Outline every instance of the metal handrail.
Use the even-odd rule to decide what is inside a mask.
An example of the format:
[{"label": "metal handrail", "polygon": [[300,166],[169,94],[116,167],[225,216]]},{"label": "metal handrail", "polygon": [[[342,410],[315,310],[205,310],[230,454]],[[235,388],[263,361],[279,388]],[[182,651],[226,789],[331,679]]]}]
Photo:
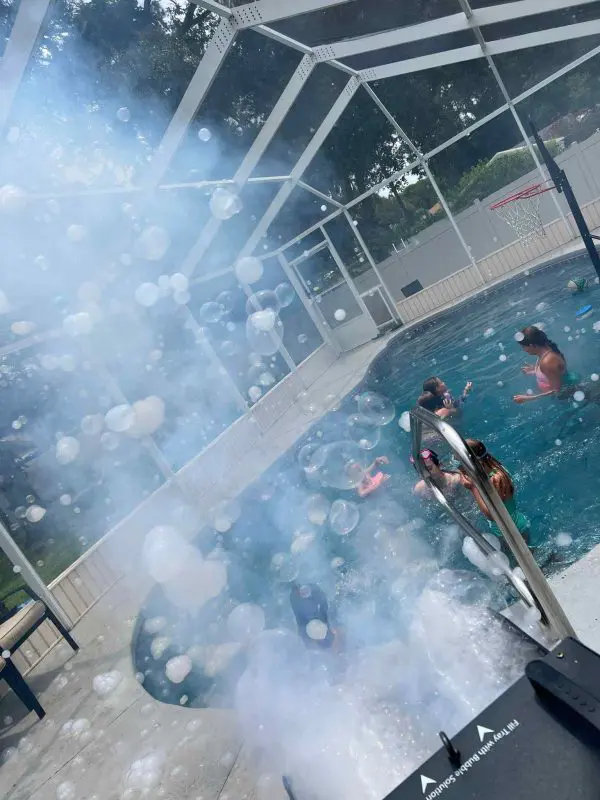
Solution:
[{"label": "metal handrail", "polygon": [[514,575],[510,567],[498,565],[528,608],[536,606],[542,614],[542,621],[552,629],[558,638],[576,637],[575,632],[504,504],[481,465],[459,433],[449,424],[424,408],[416,407],[410,411],[413,458],[418,471],[435,498],[453,519],[475,542],[487,556],[497,552],[463,515],[452,506],[443,493],[433,482],[421,455],[423,423],[433,429],[450,447],[477,488],[492,518],[525,575],[525,581]]}]

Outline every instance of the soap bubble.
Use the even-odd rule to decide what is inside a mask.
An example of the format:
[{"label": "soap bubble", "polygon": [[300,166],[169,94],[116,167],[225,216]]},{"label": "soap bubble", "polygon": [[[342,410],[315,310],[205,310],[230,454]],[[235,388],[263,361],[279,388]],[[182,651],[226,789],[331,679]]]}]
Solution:
[{"label": "soap bubble", "polygon": [[223,313],[222,308],[217,302],[209,301],[201,306],[198,313],[198,317],[199,321],[202,325],[218,323],[221,319]]},{"label": "soap bubble", "polygon": [[572,536],[566,532],[559,532],[555,538],[555,542],[558,547],[568,547],[572,544],[573,540]]},{"label": "soap bubble", "polygon": [[80,445],[77,439],[73,437],[68,436],[60,438],[56,445],[56,458],[59,463],[63,465],[70,463],[76,459],[80,450]]},{"label": "soap bubble", "polygon": [[222,314],[230,314],[234,307],[235,301],[234,297],[232,293],[228,291],[223,291],[216,296],[215,302],[220,306],[222,310]]},{"label": "soap bubble", "polygon": [[285,282],[280,284],[275,288],[275,292],[280,308],[284,308],[289,306],[293,303],[295,296],[295,292],[291,285]]},{"label": "soap bubble", "polygon": [[[252,316],[246,321],[246,338],[252,350],[264,356],[273,355],[277,353],[283,342],[284,327],[280,319],[275,315],[273,326],[270,330],[262,330],[256,327]],[[260,324],[267,324],[263,316],[260,320]],[[273,312],[268,311],[266,312],[255,312],[258,314],[268,314]],[[269,317],[269,321],[273,317]]]},{"label": "soap bubble", "polygon": [[596,382],[599,380],[600,380],[600,375],[599,375],[596,373],[592,373],[590,377],[591,381]]},{"label": "soap bubble", "polygon": [[495,333],[495,329],[490,327],[485,330],[483,334],[484,338],[488,338],[492,337]]},{"label": "soap bubble", "polygon": [[183,682],[192,669],[193,664],[191,658],[187,655],[179,655],[168,660],[165,666],[165,673],[167,678],[171,683],[178,684]]},{"label": "soap bubble", "polygon": [[598,321],[593,323],[593,330],[598,333],[599,331],[600,333],[600,321]]},{"label": "soap bubble", "polygon": [[93,328],[94,324],[93,320],[90,314],[86,312],[80,312],[75,314],[66,316],[63,321],[63,329],[66,334],[72,337],[89,334]]},{"label": "soap bubble", "polygon": [[175,291],[173,294],[173,298],[174,302],[178,305],[184,305],[190,301],[191,297],[190,292],[186,291]]},{"label": "soap bubble", "polygon": [[261,310],[270,309],[276,312],[279,310],[280,306],[279,300],[275,292],[267,289],[263,290],[260,290],[249,297],[246,304],[246,313],[249,315]]},{"label": "soap bubble", "polygon": [[258,331],[264,332],[272,330],[275,326],[277,321],[277,313],[272,309],[270,308],[252,313],[248,319],[249,324]]},{"label": "soap bubble", "polygon": [[163,759],[157,754],[150,754],[133,762],[126,775],[125,781],[129,789],[146,794],[160,781],[163,767]]},{"label": "soap bubble", "polygon": [[399,427],[401,427],[405,432],[410,433],[411,427],[411,423],[410,412],[404,411],[400,416],[398,423]]},{"label": "soap bubble", "polygon": [[[131,407],[133,416],[133,420],[129,426],[125,429],[130,437],[139,438],[151,435],[156,432],[163,423],[165,418],[165,404],[161,397],[153,395],[135,402]],[[123,423],[130,420],[124,419]]]},{"label": "soap bubble", "polygon": [[267,367],[261,364],[262,365],[254,366],[248,371],[248,379],[251,384],[265,387],[272,386],[276,380],[275,376],[271,373]]},{"label": "soap bubble", "polygon": [[524,341],[525,337],[525,335],[520,331],[519,331],[514,334],[514,337],[515,341],[520,342]]},{"label": "soap bubble", "polygon": [[61,369],[66,372],[73,372],[76,368],[77,363],[75,357],[69,354],[65,354],[59,358],[58,362]]},{"label": "soap bubble", "polygon": [[77,243],[81,241],[86,237],[87,233],[86,228],[82,225],[77,224],[73,224],[68,227],[67,232],[67,237],[72,243]]},{"label": "soap bubble", "polygon": [[337,309],[334,313],[334,317],[336,321],[340,322],[344,320],[346,318],[347,314],[345,310],[341,309]]},{"label": "soap bubble", "polygon": [[141,305],[145,307],[150,307],[156,304],[160,297],[160,289],[156,284],[149,282],[145,282],[138,286],[135,291],[135,300]]},{"label": "soap bubble", "polygon": [[105,696],[114,691],[121,682],[123,678],[122,674],[116,670],[111,670],[111,671],[97,675],[93,678],[92,687],[96,694],[101,697]]},{"label": "soap bubble", "polygon": [[[322,467],[325,459],[326,453],[325,449],[319,443],[308,443],[300,448],[297,455],[297,459],[299,464],[308,474],[313,473]],[[319,455],[315,460],[315,455],[319,450]]]},{"label": "soap bubble", "polygon": [[146,228],[136,241],[134,247],[135,255],[139,258],[152,261],[158,261],[163,258],[170,246],[170,238],[168,233],[163,228],[153,225]]},{"label": "soap bubble", "polygon": [[131,406],[127,404],[120,404],[110,409],[106,414],[104,420],[107,427],[113,432],[120,433],[127,431],[135,423],[135,414]]},{"label": "soap bubble", "polygon": [[263,266],[261,261],[254,257],[243,257],[237,261],[234,268],[236,277],[241,284],[252,284],[260,280],[263,274]]},{"label": "soap bubble", "polygon": [[32,505],[27,509],[26,516],[27,520],[31,523],[36,523],[42,520],[46,513],[46,509],[38,505]]},{"label": "soap bubble", "polygon": [[151,529],[146,536],[143,544],[142,555],[147,571],[156,582],[161,584],[174,579],[181,573],[192,553],[193,548],[186,542],[176,529],[171,526],[159,525]]},{"label": "soap bubble", "polygon": [[332,531],[339,535],[346,535],[354,530],[359,521],[360,515],[358,507],[353,502],[340,499],[334,501],[331,507],[329,515],[329,524]]},{"label": "soap bubble", "polygon": [[308,498],[306,511],[309,522],[316,525],[323,525],[327,518],[331,507],[330,501],[323,494],[315,494]]},{"label": "soap bubble", "polygon": [[323,212],[325,212],[327,211],[327,207],[324,203],[324,205],[322,205],[320,210]]},{"label": "soap bubble", "polygon": [[74,800],[76,793],[75,785],[70,781],[64,781],[57,786],[56,793],[56,800]]},{"label": "soap bubble", "polygon": [[199,130],[198,135],[199,139],[204,142],[207,142],[211,139],[212,135],[209,129],[208,129],[204,127]]},{"label": "soap bubble", "polygon": [[82,431],[85,435],[92,436],[100,434],[104,425],[104,417],[100,414],[96,414],[94,415],[86,415],[82,420],[80,426]]},{"label": "soap bubble", "polygon": [[174,291],[179,292],[184,292],[188,290],[189,286],[189,279],[182,273],[175,273],[170,276],[170,285]]},{"label": "soap bubble", "polygon": [[380,440],[381,434],[381,428],[363,414],[356,414],[349,417],[347,421],[349,437],[358,444],[361,449],[370,450],[377,446]]},{"label": "soap bubble", "polygon": [[290,554],[284,553],[276,553],[271,560],[271,568],[277,581],[284,583],[288,583],[294,581],[298,575],[298,566],[294,559]]},{"label": "soap bubble", "polygon": [[210,211],[214,217],[220,220],[228,220],[240,211],[242,207],[240,199],[233,193],[227,189],[220,187],[214,190],[209,202]]},{"label": "soap bubble", "polygon": [[573,400],[576,402],[583,402],[585,399],[585,394],[583,391],[579,390],[573,394]]},{"label": "soap bubble", "polygon": [[311,459],[311,467],[314,467],[314,471],[318,471],[320,479],[324,485],[341,490],[347,490],[356,488],[364,478],[365,472],[365,451],[353,442],[342,441],[321,446],[314,453]]},{"label": "soap bubble", "polygon": [[376,425],[383,426],[392,422],[395,416],[395,409],[394,405],[390,400],[383,396],[372,392],[365,392],[358,397],[358,411],[366,417],[371,422]]},{"label": "soap bubble", "polygon": [[0,210],[10,212],[14,212],[22,210],[27,205],[27,197],[24,191],[13,185],[7,184],[0,187]]},{"label": "soap bubble", "polygon": [[250,386],[248,390],[248,396],[251,401],[255,403],[259,400],[262,395],[262,389],[257,386]]},{"label": "soap bubble", "polygon": [[72,501],[72,498],[70,494],[62,494],[59,499],[60,504],[63,506],[67,506],[71,505]]},{"label": "soap bubble", "polygon": [[245,643],[254,638],[264,630],[265,626],[265,615],[263,610],[260,606],[250,603],[243,603],[234,608],[227,619],[227,629],[230,635],[233,640],[241,643]]},{"label": "soap bubble", "polygon": [[309,638],[315,641],[322,641],[326,639],[328,632],[328,625],[319,619],[312,619],[306,625],[306,633]]},{"label": "soap bubble", "polygon": [[301,344],[303,344],[307,342],[308,340],[308,336],[305,334],[300,334],[297,338],[298,342]]},{"label": "soap bubble", "polygon": [[126,107],[122,107],[117,110],[117,118],[122,122],[126,123],[130,121],[131,115],[130,110]]},{"label": "soap bubble", "polygon": [[548,304],[545,302],[540,302],[535,306],[535,310],[540,313],[544,311],[548,308]]},{"label": "soap bubble", "polygon": [[506,362],[508,357],[504,354],[501,354],[499,357],[499,361],[502,362]]},{"label": "soap bubble", "polygon": [[10,327],[11,331],[16,335],[22,336],[26,336],[30,334],[35,330],[36,326],[35,322],[27,321],[17,321],[12,323]]}]

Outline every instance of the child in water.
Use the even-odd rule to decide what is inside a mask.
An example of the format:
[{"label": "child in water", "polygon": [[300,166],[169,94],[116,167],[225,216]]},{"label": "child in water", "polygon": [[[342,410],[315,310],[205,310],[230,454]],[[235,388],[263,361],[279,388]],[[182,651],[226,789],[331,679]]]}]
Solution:
[{"label": "child in water", "polygon": [[391,477],[389,474],[379,471],[372,475],[372,471],[379,465],[385,465],[389,464],[389,459],[385,456],[380,456],[375,459],[373,463],[366,468],[364,476],[357,488],[357,494],[362,498],[366,497],[388,481]]},{"label": "child in water", "polygon": [[554,395],[560,397],[566,388],[569,396],[578,382],[578,376],[568,371],[566,359],[558,347],[546,334],[543,330],[534,326],[528,326],[519,333],[515,337],[523,350],[530,355],[536,356],[537,360],[534,365],[526,365],[522,367],[523,374],[535,376],[539,392],[535,394],[514,395],[513,399],[515,403],[519,404]]},{"label": "child in water", "polygon": [[461,406],[466,400],[472,388],[472,382],[467,382],[460,397],[455,399],[444,381],[438,377],[434,376],[423,382],[423,393],[417,400],[418,405],[431,411],[443,419],[455,416],[459,411]]},{"label": "child in water", "polygon": [[[438,455],[432,449],[425,449],[421,451],[421,455],[432,481],[446,497],[453,495],[458,487],[462,485],[462,477],[459,472],[443,469]],[[425,481],[422,478],[415,486],[413,490],[414,494],[421,498],[432,498],[431,490]]]},{"label": "child in water", "polygon": [[[529,545],[530,522],[526,516],[517,509],[514,483],[509,473],[501,463],[488,452],[482,441],[467,438],[466,442],[473,454],[477,459],[503,502],[517,528],[525,540]],[[503,537],[479,491],[461,466],[459,469],[461,473],[461,481],[464,488],[471,492],[479,508],[488,521],[490,532],[499,538]]]},{"label": "child in water", "polygon": [[[296,621],[298,634],[306,646],[310,648],[338,652],[342,649],[342,630],[332,627],[329,618],[328,602],[325,593],[315,584],[307,584],[301,585],[294,582],[291,587],[290,594],[290,602]],[[315,626],[317,637],[311,628],[311,623],[321,623],[322,635],[319,626]]]}]

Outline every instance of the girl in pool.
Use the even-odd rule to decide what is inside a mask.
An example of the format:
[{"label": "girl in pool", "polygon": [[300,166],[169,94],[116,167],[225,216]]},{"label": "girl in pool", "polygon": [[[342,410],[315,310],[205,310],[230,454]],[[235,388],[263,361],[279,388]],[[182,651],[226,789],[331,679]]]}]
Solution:
[{"label": "girl in pool", "polygon": [[[434,484],[441,490],[446,497],[453,495],[458,487],[463,483],[462,476],[458,472],[443,469],[438,455],[432,449],[425,449],[421,451],[421,456]],[[413,490],[414,494],[421,498],[428,499],[432,497],[431,490],[422,478],[415,486]]]},{"label": "girl in pool", "polygon": [[472,388],[472,382],[467,383],[460,398],[456,400],[453,397],[444,381],[437,377],[433,377],[426,380],[423,384],[423,394],[416,400],[418,405],[434,413],[440,418],[445,419],[455,416],[460,413],[460,407],[465,401]]},{"label": "girl in pool", "polygon": [[568,371],[565,358],[555,343],[549,339],[545,332],[534,326],[527,326],[516,337],[522,349],[529,354],[537,357],[536,365],[526,365],[521,369],[525,374],[535,376],[539,392],[535,394],[520,394],[513,397],[514,402],[519,404],[554,395],[560,396],[562,389],[576,385],[578,381],[577,376]]},{"label": "girl in pool", "polygon": [[357,487],[357,492],[360,497],[365,497],[369,495],[389,480],[391,476],[379,470],[375,475],[370,474],[378,465],[385,465],[389,464],[389,460],[386,456],[382,456],[376,458],[372,464],[366,468],[364,477]]},{"label": "girl in pool", "polygon": [[[466,442],[473,454],[478,460],[504,504],[517,528],[527,543],[529,541],[530,523],[527,517],[517,509],[514,483],[509,473],[501,463],[488,452],[484,444],[480,440],[467,439]],[[490,512],[478,490],[461,465],[459,469],[461,473],[461,482],[464,488],[471,492],[479,508],[486,518],[491,532],[502,539],[501,532],[493,521]]]}]

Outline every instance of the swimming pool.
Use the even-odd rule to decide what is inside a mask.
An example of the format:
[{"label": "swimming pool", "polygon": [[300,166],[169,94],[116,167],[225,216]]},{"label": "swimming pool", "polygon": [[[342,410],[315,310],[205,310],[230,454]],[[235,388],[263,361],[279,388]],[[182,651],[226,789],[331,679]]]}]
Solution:
[{"label": "swimming pool", "polygon": [[[394,398],[399,412],[410,408],[419,392],[422,380],[430,375],[441,375],[457,395],[469,379],[475,386],[457,426],[463,435],[484,440],[489,450],[508,468],[515,480],[520,508],[530,517],[535,540],[548,543],[561,531],[572,536],[572,545],[560,549],[560,559],[547,565],[547,572],[564,566],[565,562],[579,558],[600,541],[598,478],[593,462],[600,446],[600,406],[544,399],[519,406],[512,401],[512,395],[536,389],[534,379],[521,373],[520,366],[534,361],[518,348],[513,335],[526,325],[539,323],[565,354],[569,368],[579,374],[583,382],[592,385],[600,370],[600,337],[592,327],[600,317],[600,290],[588,257],[579,257],[521,276],[490,290],[418,327],[397,336],[371,370],[370,384],[383,394]],[[586,276],[590,288],[583,294],[571,295],[565,285],[572,276]],[[594,306],[594,314],[580,322],[574,314],[584,303]],[[401,452],[408,448],[408,436],[397,443]]]},{"label": "swimming pool", "polygon": [[[457,394],[468,379],[475,384],[459,427],[463,434],[481,438],[513,474],[521,507],[551,551],[558,532],[568,532],[573,540],[544,571],[561,568],[600,541],[593,456],[600,442],[600,408],[544,399],[526,406],[515,406],[511,396],[531,386],[519,370],[524,360],[513,335],[525,325],[540,322],[561,347],[571,368],[587,378],[600,369],[600,343],[592,326],[600,312],[600,295],[588,260],[580,258],[513,279],[422,324],[397,334],[370,368],[362,384],[333,409],[230,506],[218,510],[193,541],[205,559],[226,566],[227,587],[196,609],[174,600],[162,586],[154,587],[138,617],[132,644],[134,667],[147,692],[164,702],[196,707],[228,706],[241,698],[252,705],[245,720],[259,718],[274,738],[261,748],[277,750],[283,740],[295,752],[308,748],[326,720],[335,751],[351,774],[359,751],[385,773],[380,797],[437,747],[437,730],[457,731],[515,680],[535,651],[530,642],[515,639],[487,609],[506,603],[506,586],[479,575],[461,554],[461,536],[435,505],[420,502],[411,492],[417,477],[409,461],[410,437],[397,423],[401,414],[412,407],[425,378],[438,373]],[[365,499],[323,483],[323,469],[305,471],[304,450],[349,439],[349,422],[367,392],[376,392],[393,401],[395,419],[378,429],[379,440],[365,455],[389,457],[390,483]],[[296,628],[290,605],[290,581],[318,584],[329,598],[334,618],[346,631],[346,656],[341,665],[306,652],[292,633]],[[247,669],[254,643],[235,641],[230,628],[230,613],[247,602],[263,610],[267,645],[284,649],[266,676]],[[347,536],[336,533],[326,512],[335,499],[352,500],[358,512]],[[588,277],[591,289],[575,298],[566,291],[567,279],[575,275]],[[168,679],[168,661],[183,656],[187,660],[182,681]],[[599,313],[577,324],[574,311],[598,300]],[[292,727],[289,741],[285,720],[296,715],[304,721]],[[480,514],[474,507],[469,513],[482,531],[487,529]],[[374,734],[376,746],[360,742],[365,729]],[[343,709],[357,708],[357,719],[345,720]],[[377,760],[383,751],[400,770]],[[323,752],[311,753],[316,765]],[[350,762],[338,755],[350,752]]]}]

